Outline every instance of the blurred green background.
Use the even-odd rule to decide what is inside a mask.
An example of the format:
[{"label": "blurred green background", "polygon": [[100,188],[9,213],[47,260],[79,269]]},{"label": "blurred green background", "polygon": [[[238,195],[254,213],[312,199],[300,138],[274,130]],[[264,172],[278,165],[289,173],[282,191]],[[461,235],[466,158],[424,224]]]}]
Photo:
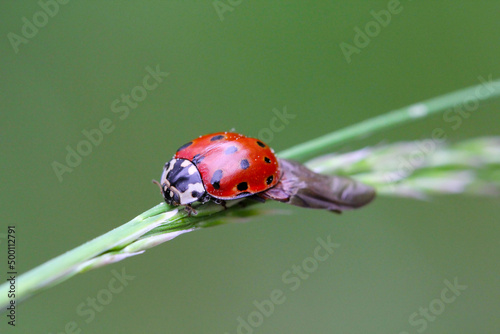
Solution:
[{"label": "blurred green background", "polygon": [[[373,11],[386,10],[392,1],[218,1],[219,15],[212,1],[73,1],[46,8],[54,17],[38,14],[49,0],[22,2],[1,2],[0,7],[1,142],[2,176],[0,239],[5,237],[6,225],[17,225],[19,272],[23,272],[121,224],[161,201],[157,187],[151,183],[178,146],[199,135],[232,129],[251,136],[267,133],[276,108],[296,116],[280,130],[265,139],[278,151],[373,116],[480,82],[478,76],[498,78],[500,74],[499,52],[500,1],[401,1],[389,24],[377,31]],[[257,326],[239,330],[243,333],[499,333],[499,200],[450,196],[428,202],[380,198],[364,209],[339,215],[270,203],[267,207],[289,210],[289,215],[257,217],[247,223],[228,225],[187,234],[136,257],[76,277],[23,303],[18,309],[16,333],[237,333],[238,317],[254,316]],[[499,135],[500,103],[484,104],[455,130],[439,116],[340,147],[343,152],[378,143],[427,138],[437,126],[443,128],[451,141],[483,135]],[[67,146],[75,150],[85,137],[82,131],[96,129],[103,119],[109,119],[113,130],[103,136],[102,142],[59,180],[52,166],[55,161],[65,164]],[[281,276],[313,255],[317,239],[329,237],[341,246],[293,291]],[[340,43],[354,44],[356,26],[364,31],[366,25],[374,29],[367,45],[351,56],[350,64],[340,49]],[[259,322],[254,302],[269,299],[273,290],[282,290],[286,300]],[[440,304],[442,290],[455,279],[467,288],[450,304]],[[149,92],[141,88],[149,66],[170,74]],[[135,277],[119,293],[108,294],[113,269]],[[6,254],[5,240],[0,240],[0,278],[4,277]],[[38,33],[24,28],[30,38],[23,39],[24,17],[39,24]],[[126,114],[122,94],[139,97]],[[81,313],[92,298],[98,298],[95,314]],[[430,307],[439,314],[424,316],[419,309]],[[7,333],[6,317],[2,313],[0,330]]]}]

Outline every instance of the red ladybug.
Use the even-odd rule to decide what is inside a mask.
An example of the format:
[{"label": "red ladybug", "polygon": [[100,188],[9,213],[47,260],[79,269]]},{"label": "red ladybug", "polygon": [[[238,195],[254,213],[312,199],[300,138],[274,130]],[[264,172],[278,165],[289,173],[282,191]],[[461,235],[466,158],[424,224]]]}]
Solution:
[{"label": "red ladybug", "polygon": [[251,196],[255,199],[262,201],[272,199],[303,207],[328,209],[335,212],[360,207],[371,201],[375,194],[373,188],[346,177],[324,175],[313,172],[297,162],[277,158],[271,148],[260,140],[235,133],[221,132],[202,136],[187,143],[179,148],[173,158],[165,164],[160,182],[153,181],[159,185],[166,203],[170,205],[185,205],[189,213],[194,212],[190,205],[197,201],[203,203],[210,201],[225,205],[225,201]]}]

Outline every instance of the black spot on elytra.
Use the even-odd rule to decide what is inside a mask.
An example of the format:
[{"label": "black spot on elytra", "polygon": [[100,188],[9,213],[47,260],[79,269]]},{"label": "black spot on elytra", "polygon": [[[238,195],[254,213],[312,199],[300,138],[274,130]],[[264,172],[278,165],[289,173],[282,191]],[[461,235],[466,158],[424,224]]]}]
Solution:
[{"label": "black spot on elytra", "polygon": [[235,146],[231,146],[229,147],[225,150],[225,154],[228,155],[232,154],[238,151],[238,148]]},{"label": "black spot on elytra", "polygon": [[193,142],[189,142],[185,144],[178,148],[177,152],[178,152],[188,147],[193,144]]},{"label": "black spot on elytra", "polygon": [[202,160],[206,157],[199,155],[201,154],[196,154],[193,158],[192,163],[193,161],[193,164],[197,165],[202,162]]},{"label": "black spot on elytra", "polygon": [[240,191],[244,191],[248,189],[248,183],[246,182],[242,182],[237,185],[237,189]]},{"label": "black spot on elytra", "polygon": [[267,186],[268,185],[269,185],[273,182],[274,178],[272,175],[270,176],[266,179]]},{"label": "black spot on elytra", "polygon": [[247,170],[245,169],[249,168],[249,163],[247,159],[243,159],[242,161],[241,159],[240,165],[243,170]]},{"label": "black spot on elytra", "polygon": [[265,144],[260,141],[257,141],[257,144],[262,147],[264,148],[267,146]]},{"label": "black spot on elytra", "polygon": [[266,163],[271,163],[271,160],[267,157],[265,157],[264,160]]},{"label": "black spot on elytra", "polygon": [[225,137],[222,135],[218,135],[213,137],[209,140],[211,141],[215,141],[223,139]]},{"label": "black spot on elytra", "polygon": [[211,179],[211,183],[215,190],[216,189],[220,189],[220,183],[222,176],[223,173],[222,170],[216,170],[213,175]]}]

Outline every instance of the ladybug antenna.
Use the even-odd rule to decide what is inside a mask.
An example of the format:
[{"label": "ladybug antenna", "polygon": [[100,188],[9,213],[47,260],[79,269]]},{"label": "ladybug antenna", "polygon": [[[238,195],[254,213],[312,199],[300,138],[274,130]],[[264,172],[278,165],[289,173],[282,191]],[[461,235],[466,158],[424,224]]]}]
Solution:
[{"label": "ladybug antenna", "polygon": [[157,185],[160,189],[160,190],[163,195],[163,190],[161,185],[157,180],[153,179],[152,182],[152,183]]}]

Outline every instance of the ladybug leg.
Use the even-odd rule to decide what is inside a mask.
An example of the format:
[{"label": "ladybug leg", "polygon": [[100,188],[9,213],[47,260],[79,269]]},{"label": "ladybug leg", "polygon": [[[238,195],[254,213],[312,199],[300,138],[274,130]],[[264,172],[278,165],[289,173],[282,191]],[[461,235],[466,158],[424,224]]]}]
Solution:
[{"label": "ladybug leg", "polygon": [[207,193],[205,193],[198,201],[202,204],[209,202],[211,199],[210,195]]},{"label": "ladybug leg", "polygon": [[188,204],[185,206],[185,210],[187,213],[189,218],[190,217],[193,215],[197,215],[197,211],[193,208],[192,207],[190,204]]},{"label": "ladybug leg", "polygon": [[217,199],[213,199],[213,201],[215,204],[219,204],[219,205],[223,206],[224,209],[227,210],[226,202],[225,200]]}]

